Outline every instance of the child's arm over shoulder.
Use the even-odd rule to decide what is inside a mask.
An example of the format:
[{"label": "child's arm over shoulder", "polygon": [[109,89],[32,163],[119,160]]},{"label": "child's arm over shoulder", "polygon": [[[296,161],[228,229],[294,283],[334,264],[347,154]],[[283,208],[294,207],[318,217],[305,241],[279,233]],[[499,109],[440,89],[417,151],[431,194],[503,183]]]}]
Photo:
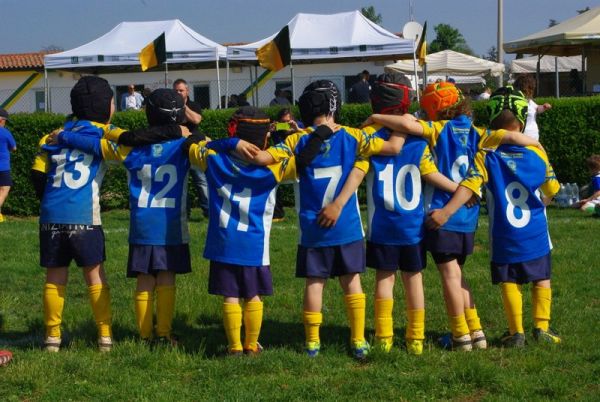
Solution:
[{"label": "child's arm over shoulder", "polygon": [[104,134],[104,138],[115,142],[121,145],[136,147],[178,139],[182,137],[186,137],[190,135],[189,129],[184,126],[180,126],[176,124],[170,124],[168,125],[147,127],[129,131],[110,125],[108,129]]},{"label": "child's arm over shoulder", "polygon": [[520,132],[504,130],[505,129],[494,130],[477,128],[481,133],[481,138],[479,146],[479,149],[485,148],[488,149],[495,149],[504,144],[509,144],[521,146],[534,146],[543,149],[542,145],[537,141],[527,136]]},{"label": "child's arm over shoulder", "polygon": [[116,143],[103,138],[99,138],[94,136],[82,135],[78,133],[74,133],[69,131],[62,131],[57,138],[60,145],[79,150],[99,156],[106,160],[121,161],[125,159],[131,150],[131,148],[129,147],[120,146]]}]

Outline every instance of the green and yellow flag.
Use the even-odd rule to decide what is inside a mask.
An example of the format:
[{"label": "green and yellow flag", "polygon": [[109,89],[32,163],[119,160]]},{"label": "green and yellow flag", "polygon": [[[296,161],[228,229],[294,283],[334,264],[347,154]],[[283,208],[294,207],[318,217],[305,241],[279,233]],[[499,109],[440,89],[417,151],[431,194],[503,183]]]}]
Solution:
[{"label": "green and yellow flag", "polygon": [[153,67],[160,65],[166,61],[166,45],[165,34],[164,32],[152,42],[143,48],[139,54],[139,58],[141,66],[142,71],[145,71]]},{"label": "green and yellow flag", "polygon": [[426,32],[427,26],[427,21],[425,21],[422,32],[421,36],[419,39],[419,43],[417,47],[417,52],[418,62],[421,67],[425,64],[427,52]]},{"label": "green and yellow flag", "polygon": [[274,39],[261,47],[255,52],[261,67],[274,72],[278,71],[290,64],[291,54],[291,50],[288,25],[286,25],[275,37]]}]

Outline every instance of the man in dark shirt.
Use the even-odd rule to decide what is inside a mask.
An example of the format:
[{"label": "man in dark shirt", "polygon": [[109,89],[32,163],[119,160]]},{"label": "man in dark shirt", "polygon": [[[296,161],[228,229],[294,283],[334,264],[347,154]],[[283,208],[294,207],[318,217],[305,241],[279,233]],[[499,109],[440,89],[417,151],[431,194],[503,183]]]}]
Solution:
[{"label": "man in dark shirt", "polygon": [[[185,104],[185,121],[184,125],[189,129],[192,134],[199,134],[203,140],[205,136],[199,131],[198,127],[202,119],[202,110],[199,104],[189,99],[189,87],[186,81],[180,78],[174,81],[173,85],[173,89],[183,97]],[[206,177],[203,172],[196,169],[191,169],[191,175],[192,181],[198,192],[199,203],[204,217],[208,217],[208,191]]]},{"label": "man in dark shirt", "polygon": [[363,70],[361,74],[361,79],[357,83],[353,84],[349,91],[349,103],[370,103],[370,92],[371,88],[369,82],[369,78],[370,76],[368,70]]}]

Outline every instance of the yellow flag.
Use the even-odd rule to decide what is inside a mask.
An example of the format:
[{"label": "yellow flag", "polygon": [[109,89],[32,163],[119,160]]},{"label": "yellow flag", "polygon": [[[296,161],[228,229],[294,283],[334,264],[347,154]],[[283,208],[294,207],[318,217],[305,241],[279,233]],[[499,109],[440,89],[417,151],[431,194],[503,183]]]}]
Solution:
[{"label": "yellow flag", "polygon": [[164,31],[161,35],[152,42],[143,48],[139,54],[139,58],[141,66],[142,71],[145,71],[153,67],[160,65],[166,61],[166,44],[165,35]]}]

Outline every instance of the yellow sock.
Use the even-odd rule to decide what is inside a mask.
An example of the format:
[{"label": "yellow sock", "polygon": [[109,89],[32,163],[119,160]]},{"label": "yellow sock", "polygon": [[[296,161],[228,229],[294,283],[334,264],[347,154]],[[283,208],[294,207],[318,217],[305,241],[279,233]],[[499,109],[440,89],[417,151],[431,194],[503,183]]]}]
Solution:
[{"label": "yellow sock", "polygon": [[156,309],[157,313],[157,321],[156,332],[158,337],[170,337],[171,335],[172,324],[175,306],[175,286],[155,286],[157,303]]},{"label": "yellow sock", "polygon": [[346,309],[350,325],[351,337],[351,342],[359,342],[365,340],[364,334],[365,324],[366,296],[363,292],[360,294],[350,294],[345,296]]},{"label": "yellow sock", "polygon": [[467,324],[466,319],[464,313],[456,316],[451,316],[450,319],[451,331],[454,338],[458,338],[465,335],[469,334],[469,328]]},{"label": "yellow sock", "polygon": [[95,319],[98,330],[98,335],[101,337],[108,337],[112,336],[111,327],[111,320],[110,291],[108,285],[99,284],[88,286],[88,290],[90,301]]},{"label": "yellow sock", "polygon": [[471,333],[475,331],[482,330],[482,326],[480,322],[480,319],[477,312],[477,310],[474,306],[474,308],[466,308],[465,311],[465,316],[469,330]]},{"label": "yellow sock", "polygon": [[243,316],[245,330],[244,349],[254,351],[257,349],[257,345],[262,323],[263,313],[263,301],[253,301],[245,303],[244,307]]},{"label": "yellow sock", "polygon": [[153,292],[145,291],[135,291],[135,305],[136,319],[140,337],[143,339],[149,339],[152,337],[153,327]]},{"label": "yellow sock", "polygon": [[387,339],[392,340],[393,336],[393,306],[394,302],[392,298],[386,299],[375,299],[375,334],[376,338],[383,339]]},{"label": "yellow sock", "polygon": [[319,330],[322,322],[322,313],[318,312],[303,311],[303,319],[305,331],[306,342],[320,342]]},{"label": "yellow sock", "polygon": [[44,318],[46,329],[46,336],[61,337],[61,326],[65,295],[65,286],[46,283],[44,287],[43,294]]},{"label": "yellow sock", "polygon": [[522,298],[521,286],[515,283],[504,282],[501,284],[502,290],[502,296],[505,313],[509,326],[509,331],[511,335],[517,333],[524,333],[523,323]]},{"label": "yellow sock", "polygon": [[223,318],[224,326],[228,342],[229,351],[242,351],[241,337],[242,315],[242,309],[239,303],[223,303]]},{"label": "yellow sock", "polygon": [[407,340],[425,340],[425,309],[407,309],[407,322],[408,320],[405,336]]},{"label": "yellow sock", "polygon": [[532,293],[532,306],[534,322],[534,326],[544,331],[548,331],[551,311],[551,288],[545,288],[534,285]]}]

